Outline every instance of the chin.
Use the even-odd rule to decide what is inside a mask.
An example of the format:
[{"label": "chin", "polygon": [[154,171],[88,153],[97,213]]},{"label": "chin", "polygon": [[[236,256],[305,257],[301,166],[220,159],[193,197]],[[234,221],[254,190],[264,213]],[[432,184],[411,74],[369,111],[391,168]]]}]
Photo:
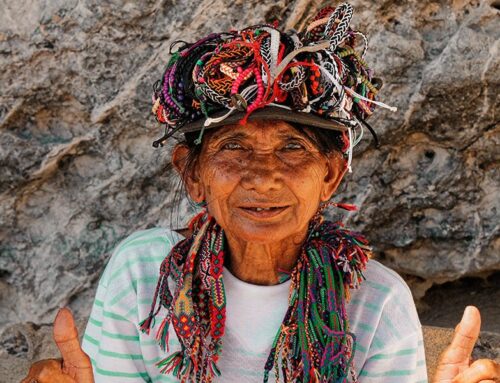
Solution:
[{"label": "chin", "polygon": [[257,223],[247,222],[230,225],[229,231],[230,231],[232,235],[243,241],[260,244],[275,243],[283,240],[293,235],[299,230],[293,230],[293,226],[282,222],[274,222],[270,223],[260,222]]},{"label": "chin", "polygon": [[242,233],[234,233],[235,236],[241,240],[251,243],[260,244],[264,245],[265,244],[269,244],[278,242],[284,239],[285,237],[281,238],[281,237],[270,236],[268,232],[246,232]]}]

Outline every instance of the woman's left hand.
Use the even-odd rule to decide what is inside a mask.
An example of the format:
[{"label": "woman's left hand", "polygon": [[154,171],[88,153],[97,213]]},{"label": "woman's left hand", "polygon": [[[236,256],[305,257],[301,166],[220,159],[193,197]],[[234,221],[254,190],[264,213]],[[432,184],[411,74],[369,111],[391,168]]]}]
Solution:
[{"label": "woman's left hand", "polygon": [[471,354],[479,335],[481,320],[479,310],[473,306],[468,306],[465,311],[461,321],[455,329],[455,334],[450,345],[441,355],[433,382],[436,383],[492,383],[500,381],[500,366],[497,362],[487,359],[481,359],[471,363]]}]

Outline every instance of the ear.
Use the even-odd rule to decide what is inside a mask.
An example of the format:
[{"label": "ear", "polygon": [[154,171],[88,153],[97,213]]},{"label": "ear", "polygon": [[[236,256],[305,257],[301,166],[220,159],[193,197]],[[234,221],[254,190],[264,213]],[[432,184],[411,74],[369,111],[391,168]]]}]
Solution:
[{"label": "ear", "polygon": [[337,189],[344,176],[347,171],[347,166],[346,162],[341,154],[337,152],[328,155],[327,160],[327,173],[324,180],[323,189],[321,195],[321,201],[324,202],[328,201],[333,195]]},{"label": "ear", "polygon": [[184,144],[178,144],[174,147],[171,160],[174,167],[181,177],[185,187],[190,197],[194,202],[199,203],[205,200],[204,189],[202,185],[197,162],[195,162],[191,167],[188,160],[190,151],[188,146]]}]

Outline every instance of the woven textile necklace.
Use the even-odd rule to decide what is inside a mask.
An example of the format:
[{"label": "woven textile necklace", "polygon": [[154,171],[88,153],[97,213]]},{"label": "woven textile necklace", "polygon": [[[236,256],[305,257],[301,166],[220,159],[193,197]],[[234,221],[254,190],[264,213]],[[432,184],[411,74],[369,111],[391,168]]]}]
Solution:
[{"label": "woven textile necklace", "polygon": [[[355,350],[355,336],[350,332],[346,309],[350,288],[356,288],[364,278],[362,273],[371,254],[371,250],[362,236],[342,228],[341,224],[325,221],[320,217],[311,221],[308,236],[303,246],[297,263],[290,276],[291,280],[287,312],[275,338],[263,372],[263,381],[267,383],[273,374],[276,382],[347,382],[349,377],[356,381],[352,362]],[[220,374],[217,363],[221,354],[226,315],[226,301],[222,275],[225,251],[225,236],[223,230],[206,211],[192,219],[190,227],[194,234],[176,245],[161,264],[160,276],[149,316],[141,324],[141,330],[148,334],[155,325],[155,319],[163,307],[167,311],[157,331],[157,339],[163,350],[168,350],[169,325],[173,327],[181,345],[181,350],[172,354],[157,364],[162,373],[175,375],[182,383],[209,383]],[[169,286],[169,281],[176,286],[172,291]]]}]

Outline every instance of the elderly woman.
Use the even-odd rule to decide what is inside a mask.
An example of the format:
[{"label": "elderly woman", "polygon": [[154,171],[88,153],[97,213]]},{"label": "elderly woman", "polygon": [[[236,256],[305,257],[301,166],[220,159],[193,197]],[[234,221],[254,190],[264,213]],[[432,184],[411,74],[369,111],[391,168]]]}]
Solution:
[{"label": "elderly woman", "polygon": [[[281,32],[272,25],[261,25],[221,34],[213,34],[193,44],[181,43],[174,52],[163,77],[154,87],[153,111],[159,121],[166,124],[166,135],[154,143],[157,147],[173,134],[184,138],[173,150],[172,161],[190,197],[202,210],[183,231],[152,229],[135,233],[118,245],[101,279],[83,345],[88,357],[80,349],[68,310],[61,311],[55,323],[55,336],[65,362],[46,361],[34,366],[30,376],[41,382],[51,374],[51,381],[72,382],[344,382],[427,382],[421,328],[409,289],[398,275],[371,259],[371,250],[363,237],[323,218],[323,210],[329,206],[352,209],[350,205],[329,203],[346,172],[351,170],[352,149],[361,139],[364,126],[374,133],[365,121],[377,105],[387,107],[374,99],[381,85],[365,62],[366,37],[349,27],[353,9],[345,3],[337,8],[324,8],[302,32]],[[469,309],[440,367],[436,381],[478,381],[499,377],[493,363],[468,367],[470,353],[479,329],[476,310]]]}]

